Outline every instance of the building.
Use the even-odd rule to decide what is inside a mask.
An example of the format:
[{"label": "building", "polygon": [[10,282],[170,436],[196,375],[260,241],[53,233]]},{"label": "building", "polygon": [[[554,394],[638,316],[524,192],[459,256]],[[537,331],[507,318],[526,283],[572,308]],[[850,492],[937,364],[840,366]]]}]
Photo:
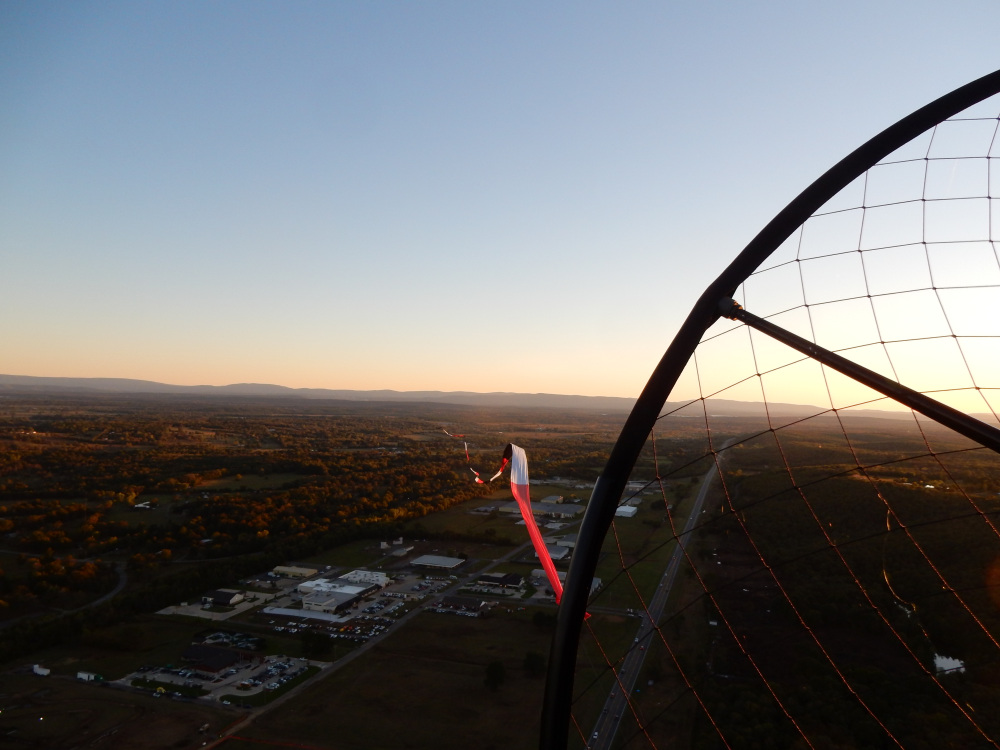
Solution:
[{"label": "building", "polygon": [[[532,578],[541,579],[546,579],[547,575],[543,569],[534,569],[531,574]],[[591,590],[592,594],[601,588],[602,580],[596,577],[592,579]],[[557,571],[558,578],[563,583],[565,583],[567,574],[565,571]]]},{"label": "building", "polygon": [[232,606],[244,600],[244,594],[238,591],[226,589],[219,589],[202,596],[202,603],[206,606]]},{"label": "building", "polygon": [[303,621],[307,620],[313,620],[318,622],[333,623],[343,622],[346,617],[320,611],[311,610],[274,607],[265,607],[262,613],[273,616],[276,615],[291,618],[297,618]]},{"label": "building", "polygon": [[495,588],[501,588],[505,589],[518,588],[522,585],[523,579],[521,575],[514,573],[509,573],[505,574],[481,574],[475,582],[480,585]]},{"label": "building", "polygon": [[277,566],[273,569],[274,575],[292,578],[308,578],[315,575],[319,572],[317,569],[292,566]]},{"label": "building", "polygon": [[[560,519],[565,518],[573,518],[586,510],[582,505],[562,503],[539,502],[530,504],[533,515]],[[517,502],[513,501],[499,506],[499,512],[520,515],[521,513],[520,508]]]},{"label": "building", "polygon": [[377,591],[382,587],[376,584],[356,583],[343,579],[328,579],[322,578],[300,583],[296,588],[303,597],[321,593],[339,591],[363,596]]},{"label": "building", "polygon": [[302,599],[303,610],[331,614],[336,614],[350,608],[363,597],[358,592],[362,587],[354,587],[355,592],[347,589],[329,590],[323,590],[305,597]]},{"label": "building", "polygon": [[464,561],[463,559],[436,555],[422,555],[412,560],[411,564],[418,567],[423,567],[441,569],[454,569],[461,565]]},{"label": "building", "polygon": [[620,506],[616,509],[615,516],[620,517],[630,518],[635,517],[637,512],[637,508],[633,506]]},{"label": "building", "polygon": [[355,570],[337,578],[340,580],[356,584],[374,585],[384,589],[391,581],[388,575],[379,571]]},{"label": "building", "polygon": [[488,603],[477,598],[457,596],[445,596],[437,605],[437,610],[450,610],[465,613],[479,613]]},{"label": "building", "polygon": [[[571,554],[571,549],[567,547],[548,544],[545,545],[550,557],[554,561],[561,561],[569,558]],[[537,551],[535,551],[533,556],[538,557]]]},{"label": "building", "polygon": [[352,583],[342,578],[337,580],[323,579],[303,582],[297,586],[297,590],[302,596],[303,610],[322,612],[330,614],[340,612],[351,607],[365,596],[378,590],[382,587],[376,584]]}]

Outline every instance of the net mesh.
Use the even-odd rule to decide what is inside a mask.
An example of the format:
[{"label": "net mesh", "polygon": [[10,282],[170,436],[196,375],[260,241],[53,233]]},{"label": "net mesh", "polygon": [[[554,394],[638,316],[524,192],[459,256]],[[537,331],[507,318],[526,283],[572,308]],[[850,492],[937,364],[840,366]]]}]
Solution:
[{"label": "net mesh", "polygon": [[[705,334],[646,442],[605,542],[578,654],[571,734],[578,746],[675,748],[998,747],[1000,737],[1000,456],[736,321],[720,320]],[[735,298],[748,311],[993,426],[1000,426],[1000,190],[1000,96],[945,121],[874,166],[807,220],[739,289]]]}]

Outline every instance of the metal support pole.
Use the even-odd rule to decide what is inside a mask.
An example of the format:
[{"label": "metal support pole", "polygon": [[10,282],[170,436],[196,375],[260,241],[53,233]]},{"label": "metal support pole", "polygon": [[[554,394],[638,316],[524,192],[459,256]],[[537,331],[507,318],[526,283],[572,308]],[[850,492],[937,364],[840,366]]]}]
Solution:
[{"label": "metal support pole", "polygon": [[883,376],[780,327],[745,310],[733,300],[725,299],[720,302],[720,313],[729,318],[737,320],[783,343],[801,353],[849,377],[927,417],[995,451],[1000,453],[1000,430],[899,383]]}]

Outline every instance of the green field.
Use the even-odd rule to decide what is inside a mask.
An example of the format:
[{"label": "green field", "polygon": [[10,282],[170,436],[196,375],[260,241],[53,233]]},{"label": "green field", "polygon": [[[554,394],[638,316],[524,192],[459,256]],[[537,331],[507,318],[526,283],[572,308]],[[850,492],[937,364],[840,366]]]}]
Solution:
[{"label": "green field", "polygon": [[[367,750],[371,748],[435,747],[443,750],[536,748],[544,677],[526,677],[522,666],[527,652],[546,654],[551,636],[549,630],[541,630],[532,623],[533,610],[508,614],[500,612],[486,619],[424,613],[371,649],[369,653],[306,689],[278,712],[265,714],[239,734],[248,738],[278,742],[297,742],[339,750]],[[506,679],[494,693],[484,683],[487,665],[496,660],[505,666]],[[249,743],[230,741],[225,747],[252,747]]]},{"label": "green field", "polygon": [[159,666],[178,662],[180,654],[197,634],[219,625],[205,620],[180,616],[141,615],[124,622],[84,634],[79,644],[49,648],[17,663],[23,669],[37,662],[51,669],[53,675],[75,676],[78,671],[88,671],[100,674],[107,680],[119,679],[146,664]]},{"label": "green field", "polygon": [[380,550],[378,541],[370,539],[361,539],[337,547],[312,556],[301,562],[306,566],[321,569],[327,565],[351,568],[374,566],[376,562],[385,556],[386,551]]},{"label": "green field", "polygon": [[167,698],[154,699],[151,694],[135,692],[56,676],[41,677],[31,674],[7,672],[3,674],[0,684],[4,700],[0,728],[2,735],[0,746],[14,748],[68,748],[98,747],[102,750],[194,750],[213,738],[236,718],[236,714],[223,711],[201,702],[178,701]]},{"label": "green field", "polygon": [[[515,525],[520,516],[504,513],[494,514],[494,517],[470,512],[475,509],[490,506],[497,506],[514,501],[509,489],[499,489],[485,498],[468,501],[439,512],[411,521],[404,528],[404,533],[418,535],[422,532],[426,533],[471,535],[494,534],[498,540],[507,539],[518,544],[527,536],[523,528]],[[568,500],[575,491],[563,486],[547,484],[531,485],[532,502],[539,502],[549,495],[562,495]],[[582,519],[582,514],[578,514],[576,521]]]},{"label": "green field", "polygon": [[[664,512],[642,507],[634,518],[616,518],[612,529],[605,540],[595,576],[602,580],[602,589],[596,596],[595,603],[603,607],[626,608],[640,608],[642,604],[636,593],[636,589],[646,602],[651,597],[676,546],[670,524],[663,521]],[[675,518],[675,522],[679,527],[683,522],[683,518]],[[628,567],[628,575],[623,574],[623,565]]]}]

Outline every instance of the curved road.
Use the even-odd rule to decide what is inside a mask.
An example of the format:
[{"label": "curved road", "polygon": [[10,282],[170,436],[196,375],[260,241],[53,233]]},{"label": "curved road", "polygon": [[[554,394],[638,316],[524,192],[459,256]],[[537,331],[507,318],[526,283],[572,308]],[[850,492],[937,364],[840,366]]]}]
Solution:
[{"label": "curved road", "polygon": [[[10,627],[21,621],[32,619],[57,612],[59,614],[67,614],[80,611],[97,606],[111,599],[122,591],[127,584],[128,577],[125,562],[116,562],[115,567],[118,576],[118,580],[114,588],[100,597],[74,609],[51,609],[28,613],[23,615],[0,622],[0,630]],[[0,550],[4,554],[21,554],[23,553]],[[36,553],[29,556],[40,557]]]}]

